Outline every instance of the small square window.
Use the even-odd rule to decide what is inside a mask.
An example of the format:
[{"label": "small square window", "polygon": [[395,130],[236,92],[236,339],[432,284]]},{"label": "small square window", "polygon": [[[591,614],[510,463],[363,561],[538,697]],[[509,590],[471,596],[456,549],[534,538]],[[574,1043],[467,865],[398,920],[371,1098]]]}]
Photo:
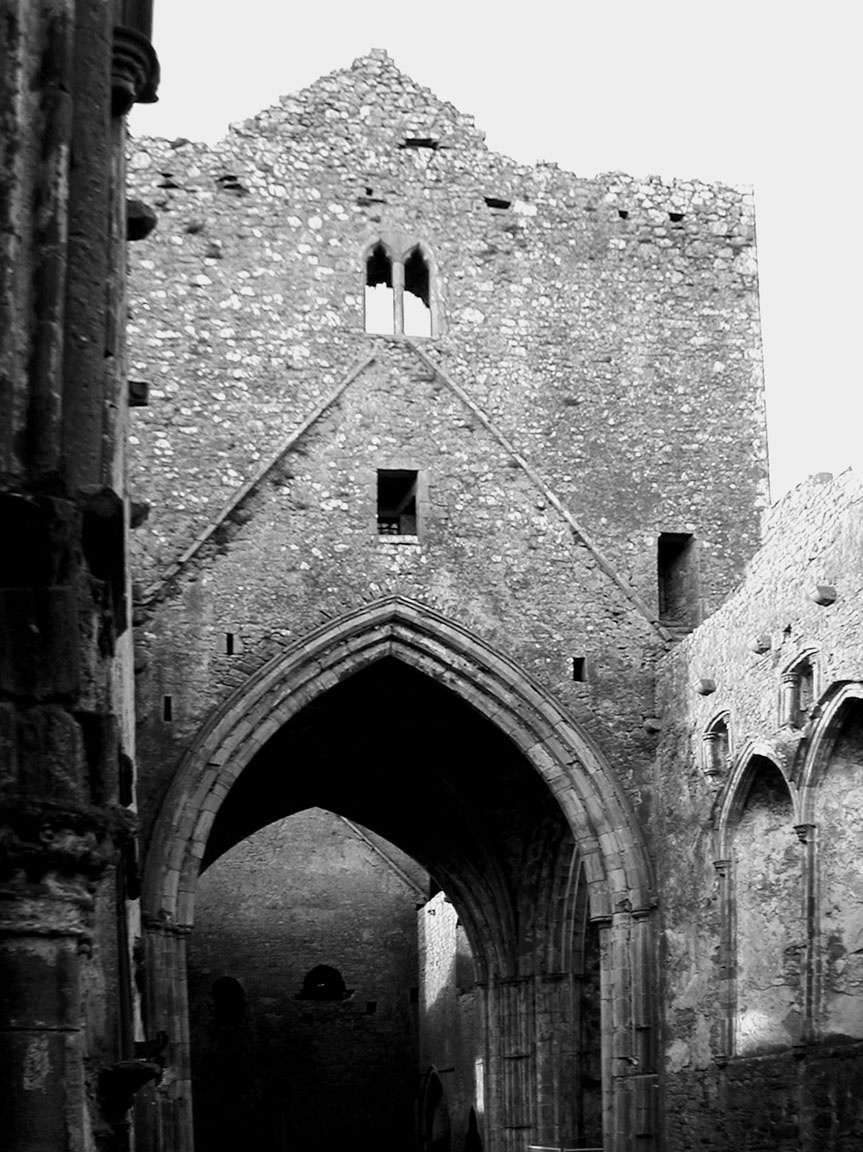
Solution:
[{"label": "small square window", "polygon": [[417,489],[418,473],[414,470],[377,470],[377,530],[380,535],[417,535]]}]

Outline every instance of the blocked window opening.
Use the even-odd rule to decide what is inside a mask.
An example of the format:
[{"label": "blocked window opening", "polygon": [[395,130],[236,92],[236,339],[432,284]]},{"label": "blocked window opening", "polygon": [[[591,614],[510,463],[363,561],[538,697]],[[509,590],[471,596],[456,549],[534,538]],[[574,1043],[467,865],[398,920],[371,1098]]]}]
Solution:
[{"label": "blocked window opening", "polygon": [[431,336],[430,282],[428,266],[420,250],[416,247],[409,255],[404,264],[404,334],[414,336]]},{"label": "blocked window opening", "polygon": [[393,278],[391,261],[382,245],[377,245],[368,257],[366,264],[365,308],[365,331],[370,333],[392,335],[395,331]]},{"label": "blocked window opening", "polygon": [[411,470],[377,470],[377,532],[382,535],[417,535],[417,492],[418,472]]},{"label": "blocked window opening", "polygon": [[695,539],[691,534],[677,533],[660,533],[657,548],[657,562],[659,617],[661,623],[677,629],[691,629],[697,622],[698,592],[696,562]]},{"label": "blocked window opening", "polygon": [[584,682],[585,678],[585,657],[572,657],[572,680],[578,682]]},{"label": "blocked window opening", "polygon": [[300,998],[321,1001],[340,1001],[346,999],[347,993],[344,980],[337,968],[326,965],[317,965],[304,976]]}]

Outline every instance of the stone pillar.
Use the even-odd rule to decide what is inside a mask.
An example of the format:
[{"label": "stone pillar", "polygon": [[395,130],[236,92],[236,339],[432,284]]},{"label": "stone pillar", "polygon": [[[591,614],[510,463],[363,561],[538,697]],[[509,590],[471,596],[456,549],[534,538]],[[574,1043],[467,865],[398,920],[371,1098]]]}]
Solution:
[{"label": "stone pillar", "polygon": [[780,685],[780,725],[785,726],[793,725],[797,722],[799,707],[799,672],[795,670],[784,673],[781,678]]},{"label": "stone pillar", "polygon": [[727,732],[722,729],[713,729],[704,733],[702,739],[702,763],[705,774],[715,787],[720,787],[727,769],[728,757],[728,739]]},{"label": "stone pillar", "polygon": [[487,1102],[489,1113],[488,1121],[489,1149],[495,1152],[523,1152],[531,1141],[534,1085],[532,1018],[533,1014],[533,979],[513,977],[493,979],[488,990],[489,1057]]},{"label": "stone pillar", "polygon": [[[132,1045],[125,886],[114,882],[120,856],[134,860],[134,746],[129,687],[131,675],[122,440],[125,206],[123,162],[124,129],[114,102],[115,25],[122,25],[130,4],[146,16],[146,0],[0,0],[0,378],[4,383],[0,430],[0,1056],[0,1138],[5,1152],[124,1152],[130,1136],[124,1119],[131,1091],[153,1070],[136,1061]],[[155,59],[146,37],[137,32],[144,73],[155,82]]]},{"label": "stone pillar", "polygon": [[558,1146],[568,1142],[567,1135],[576,1132],[574,1119],[570,1114],[576,1099],[579,1080],[577,1065],[577,1031],[573,1018],[573,991],[571,974],[556,973],[539,976],[536,988],[535,1054],[536,1098],[534,1143],[541,1146]]},{"label": "stone pillar", "polygon": [[401,335],[404,331],[404,266],[400,259],[393,259],[391,267],[391,274],[392,280],[394,316],[393,314],[394,333]]},{"label": "stone pillar", "polygon": [[649,911],[621,909],[600,923],[604,978],[603,997],[605,1004],[603,1031],[610,1070],[605,1143],[612,1152],[627,1152],[635,1146],[648,1152],[658,1146],[658,1081],[655,1068],[654,1004],[653,999],[654,970],[651,915]]},{"label": "stone pillar", "polygon": [[817,903],[817,862],[816,855],[817,829],[814,823],[795,824],[795,832],[802,846],[803,897],[804,901],[803,915],[806,937],[806,948],[803,973],[803,1023],[801,1031],[801,1043],[811,1043],[815,1038],[818,1009],[819,967],[822,951],[818,946],[819,928],[819,915]]},{"label": "stone pillar", "polygon": [[721,932],[719,951],[719,999],[721,1010],[721,1028],[719,1049],[714,1055],[715,1061],[721,1066],[726,1065],[734,1050],[734,1019],[736,1003],[735,958],[734,940],[732,883],[731,878],[732,862],[729,857],[713,861],[719,893]]},{"label": "stone pillar", "polygon": [[136,1100],[136,1152],[194,1152],[186,945],[189,928],[167,924],[154,918],[145,918],[144,1000],[145,1028],[148,1036],[163,1038],[165,1068],[160,1083],[139,1094]]},{"label": "stone pillar", "polygon": [[0,1003],[3,1007],[0,1028],[0,1126],[4,1147],[21,1152],[39,1152],[70,1147],[70,1133],[84,1133],[87,1118],[86,1081],[83,1063],[84,1039],[82,1014],[81,961],[89,946],[92,929],[93,900],[83,879],[54,877],[39,886],[20,874],[0,885]]}]

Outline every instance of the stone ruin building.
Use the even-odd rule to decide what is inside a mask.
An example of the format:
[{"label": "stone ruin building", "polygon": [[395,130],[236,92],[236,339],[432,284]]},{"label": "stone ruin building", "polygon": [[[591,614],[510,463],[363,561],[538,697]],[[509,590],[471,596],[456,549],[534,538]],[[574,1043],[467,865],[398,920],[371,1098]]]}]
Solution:
[{"label": "stone ruin building", "polygon": [[554,1149],[852,1152],[863,1140],[863,641],[863,490],[852,474],[816,476],[769,509],[754,222],[747,191],[691,181],[575,176],[547,163],[528,168],[489,151],[473,121],[405,76],[378,50],[232,130],[217,146],[125,137],[124,113],[157,89],[147,2],[3,0],[0,345],[3,549],[0,561],[0,1002],[0,1134],[8,1152],[213,1152],[245,1145],[267,1152],[352,1146],[442,1152]]}]

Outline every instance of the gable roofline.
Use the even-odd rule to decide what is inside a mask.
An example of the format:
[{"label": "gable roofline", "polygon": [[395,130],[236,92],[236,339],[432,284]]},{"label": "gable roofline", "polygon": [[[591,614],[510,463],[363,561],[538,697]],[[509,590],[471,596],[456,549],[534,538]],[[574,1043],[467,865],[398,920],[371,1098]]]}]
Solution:
[{"label": "gable roofline", "polygon": [[351,382],[377,359],[376,353],[371,353],[356,363],[331,393],[326,396],[288,437],[275,453],[266,459],[246,482],[240,486],[187,548],[169,567],[161,578],[144,591],[141,600],[143,606],[149,605],[159,597],[214,534],[219,528],[280,462],[304,433],[310,429],[336,402]]},{"label": "gable roofline", "polygon": [[[402,337],[399,342],[410,349],[427,371],[442,382],[472,414],[565,522],[576,541],[588,551],[601,571],[618,589],[634,609],[643,616],[662,639],[671,640],[671,634],[659,621],[643,598],[619,574],[580,523],[565,506],[558,496],[485,412],[452,377],[409,337]],[[263,462],[251,477],[242,484],[161,578],[146,590],[141,599],[141,605],[145,607],[157,600],[223,524],[258,487],[304,434],[322,418],[355,380],[380,357],[377,351],[363,358],[352,367],[332,392],[326,396],[275,452]]]},{"label": "gable roofline", "polygon": [[574,535],[590,553],[604,574],[611,579],[638,612],[643,615],[664,639],[671,639],[671,634],[660,623],[643,598],[623,579],[580,524],[540,475],[526,460],[491,419],[447,373],[410,339],[406,337],[406,342],[430,371],[446,384],[471,411],[476,418],[496,440],[541,493],[546,501],[553,506],[566,523]]}]

